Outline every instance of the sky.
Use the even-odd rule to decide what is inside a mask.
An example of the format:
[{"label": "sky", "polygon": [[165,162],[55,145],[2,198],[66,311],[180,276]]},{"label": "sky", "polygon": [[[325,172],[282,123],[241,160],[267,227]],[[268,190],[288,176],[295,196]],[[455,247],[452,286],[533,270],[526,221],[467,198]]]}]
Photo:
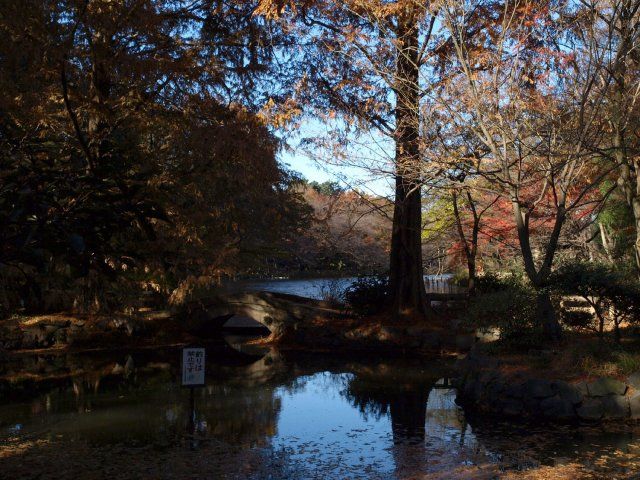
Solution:
[{"label": "sky", "polygon": [[[389,152],[390,148],[381,138],[374,138],[375,134],[369,134],[357,139],[352,139],[347,147],[345,158],[337,159],[329,153],[327,149],[317,148],[310,151],[308,146],[304,146],[304,140],[308,138],[330,138],[331,134],[329,127],[321,122],[312,120],[304,122],[298,131],[287,140],[288,148],[283,149],[279,156],[279,161],[289,169],[299,173],[309,181],[316,181],[320,183],[327,181],[337,182],[349,189],[357,189],[370,194],[389,197],[393,194],[393,179],[388,171],[378,171],[387,167],[380,167],[385,161],[392,158]],[[372,171],[370,167],[378,164],[377,171]]]}]

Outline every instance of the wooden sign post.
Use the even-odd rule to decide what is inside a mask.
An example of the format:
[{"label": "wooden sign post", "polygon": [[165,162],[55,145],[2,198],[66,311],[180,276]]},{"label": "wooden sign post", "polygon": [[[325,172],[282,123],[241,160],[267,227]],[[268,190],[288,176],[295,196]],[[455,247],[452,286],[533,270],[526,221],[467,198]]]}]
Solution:
[{"label": "wooden sign post", "polygon": [[191,448],[195,450],[195,440],[193,437],[195,434],[195,405],[194,388],[204,386],[205,384],[205,349],[198,347],[188,347],[182,349],[182,377],[181,381],[182,387],[190,387],[190,410],[189,419],[187,427],[188,433],[192,436],[191,443]]}]

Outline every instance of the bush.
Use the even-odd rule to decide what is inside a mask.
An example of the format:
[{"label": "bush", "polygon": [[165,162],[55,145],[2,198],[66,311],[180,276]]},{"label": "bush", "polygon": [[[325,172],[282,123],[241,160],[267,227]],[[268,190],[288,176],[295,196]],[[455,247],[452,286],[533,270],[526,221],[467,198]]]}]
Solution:
[{"label": "bush", "polygon": [[356,314],[363,316],[377,313],[384,309],[390,297],[388,276],[366,276],[360,277],[350,286],[344,291],[344,297],[347,303]]},{"label": "bush", "polygon": [[343,303],[345,295],[345,290],[343,287],[341,279],[332,279],[320,285],[320,298],[324,301],[335,305],[339,305]]},{"label": "bush", "polygon": [[560,294],[581,296],[593,309],[595,313],[588,322],[584,317],[578,322],[573,322],[574,312],[569,311],[563,312],[563,317],[568,324],[578,328],[587,328],[603,335],[606,323],[613,326],[616,337],[619,338],[620,332],[619,327],[622,322],[637,322],[640,318],[640,286],[636,280],[608,265],[579,262],[563,265],[551,276],[551,284]]},{"label": "bush", "polygon": [[526,348],[535,347],[541,344],[544,337],[535,317],[536,309],[536,292],[514,275],[504,278],[491,275],[485,275],[479,279],[478,284],[479,295],[471,299],[465,319],[470,326],[480,329],[496,328],[500,329],[500,343],[510,348]]},{"label": "bush", "polygon": [[453,286],[454,285],[461,287],[468,287],[469,281],[469,275],[467,269],[457,268],[450,282]]}]

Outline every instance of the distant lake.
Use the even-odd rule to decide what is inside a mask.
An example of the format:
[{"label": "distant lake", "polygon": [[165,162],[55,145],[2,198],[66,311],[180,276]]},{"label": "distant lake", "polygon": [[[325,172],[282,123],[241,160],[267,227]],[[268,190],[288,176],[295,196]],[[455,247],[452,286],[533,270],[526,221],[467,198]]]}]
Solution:
[{"label": "distant lake", "polygon": [[[283,293],[301,296],[309,298],[320,299],[326,296],[325,293],[332,292],[342,292],[356,281],[358,277],[328,278],[323,276],[318,278],[302,279],[278,279],[258,280],[237,282],[237,284],[251,290],[257,290]],[[441,275],[425,275],[425,285],[427,292],[440,293],[453,293],[464,292],[465,289],[451,283],[453,276],[452,274],[445,274]]]}]

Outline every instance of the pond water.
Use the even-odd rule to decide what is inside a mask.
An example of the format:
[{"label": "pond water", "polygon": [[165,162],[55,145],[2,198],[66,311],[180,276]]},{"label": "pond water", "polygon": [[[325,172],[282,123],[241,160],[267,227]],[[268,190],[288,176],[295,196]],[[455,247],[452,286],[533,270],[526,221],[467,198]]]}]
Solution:
[{"label": "pond water", "polygon": [[[356,281],[357,277],[330,278],[322,277],[321,278],[299,279],[274,279],[236,282],[237,286],[254,290],[260,290],[297,295],[309,298],[322,299],[329,295],[334,296],[339,296],[342,292]],[[450,273],[440,275],[425,275],[425,285],[427,292],[440,293],[460,293],[465,292],[465,289],[451,283],[453,277]]]},{"label": "pond water", "polygon": [[226,343],[207,345],[207,386],[195,390],[192,403],[189,390],[179,387],[179,349],[173,348],[130,352],[25,356],[2,365],[1,375],[5,380],[18,372],[30,372],[23,389],[0,390],[0,478],[143,478],[325,479],[497,478],[504,473],[570,463],[579,459],[584,467],[599,472],[617,472],[613,478],[638,478],[632,459],[640,452],[640,432],[631,427],[611,428],[515,424],[467,415],[455,402],[455,391],[448,383],[451,364],[443,360],[416,358],[369,358],[285,353],[245,344],[243,338],[233,337]]}]

